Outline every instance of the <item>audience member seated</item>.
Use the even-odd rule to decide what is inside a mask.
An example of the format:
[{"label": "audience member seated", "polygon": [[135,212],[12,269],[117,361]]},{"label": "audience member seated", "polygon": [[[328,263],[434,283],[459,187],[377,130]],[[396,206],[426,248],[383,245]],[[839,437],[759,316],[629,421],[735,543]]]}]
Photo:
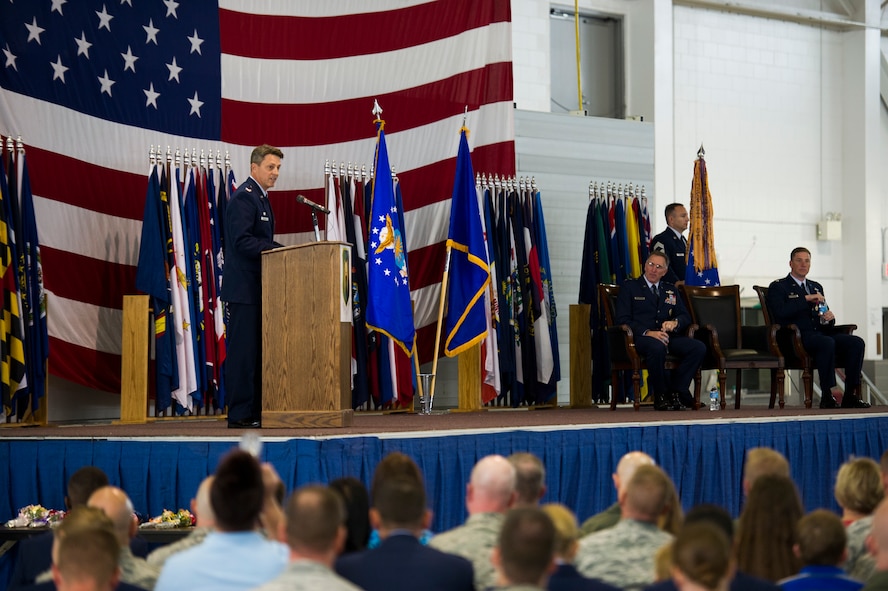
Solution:
[{"label": "audience member seated", "polygon": [[308,485],[296,490],[287,504],[286,519],[279,524],[279,537],[286,540],[289,547],[289,565],[278,577],[259,587],[256,591],[361,591],[357,587],[333,572],[332,566],[346,539],[345,521],[346,517],[345,507],[337,492],[325,487]]},{"label": "audience member seated", "polygon": [[664,512],[660,517],[657,522],[658,527],[662,530],[675,536],[682,527],[684,522],[684,515],[680,498],[672,480],[668,478],[668,486],[666,504]]},{"label": "audience member seated", "polygon": [[743,479],[742,483],[744,496],[748,496],[751,489],[755,481],[760,477],[766,475],[777,475],[787,478],[791,478],[789,462],[784,455],[770,448],[764,447],[751,448],[747,451],[743,471]]},{"label": "audience member seated", "polygon": [[621,520],[612,528],[593,534],[581,539],[576,561],[578,570],[584,575],[624,589],[639,589],[654,582],[654,558],[658,549],[672,540],[672,535],[658,528],[657,523],[666,510],[669,495],[670,479],[659,467],[648,465],[639,466],[626,486],[620,491],[618,501],[621,508]]},{"label": "audience member seated", "polygon": [[[23,540],[18,543],[18,553],[15,567],[7,591],[15,591],[36,581],[37,576],[49,570],[52,562],[53,531],[48,531]],[[84,466],[72,474],[67,483],[67,493],[65,497],[65,506],[68,511],[81,506],[85,506],[90,496],[95,490],[108,485],[108,478],[102,470],[93,466]]]},{"label": "audience member seated", "polygon": [[846,558],[846,535],[844,527],[838,516],[826,510],[817,510],[805,516],[799,521],[797,531],[797,542],[794,548],[803,565],[799,574],[782,580],[778,583],[784,591],[858,591],[864,584],[848,576],[839,566]]},{"label": "audience member seated", "polygon": [[545,468],[540,458],[533,454],[525,452],[511,454],[508,459],[516,469],[516,487],[517,499],[515,504],[516,508],[522,506],[533,507],[538,506],[546,492],[545,475]]},{"label": "audience member seated", "polygon": [[879,465],[871,458],[855,458],[844,463],[838,470],[834,492],[836,500],[842,509],[842,521],[846,528],[847,542],[847,557],[842,567],[853,578],[865,582],[872,573],[874,566],[873,560],[866,550],[865,541],[872,527],[872,513],[885,496]]},{"label": "audience member seated", "polygon": [[697,522],[682,528],[672,545],[672,578],[678,591],[728,591],[735,565],[731,553],[730,542],[721,529],[711,523]]},{"label": "audience member seated", "polygon": [[330,482],[329,487],[340,495],[343,500],[346,512],[346,519],[345,523],[347,533],[344,548],[342,552],[344,554],[366,550],[371,532],[371,527],[369,519],[369,496],[366,488],[361,481],[353,477],[343,477]]},{"label": "audience member seated", "polygon": [[[385,456],[376,466],[370,490],[371,500],[378,484],[391,478],[404,477],[416,480],[425,491],[424,478],[420,469],[412,458],[402,452],[392,452]],[[378,547],[381,542],[381,538],[376,530],[372,530],[368,541],[367,548],[372,549]],[[420,536],[420,542],[424,545],[428,544],[433,535],[429,529],[425,529]]]},{"label": "audience member seated", "polygon": [[871,532],[867,539],[867,546],[869,551],[874,558],[875,566],[873,573],[863,587],[863,591],[888,591],[888,500],[883,500],[873,514],[873,523]]},{"label": "audience member seated", "polygon": [[260,527],[269,539],[276,539],[277,534],[285,519],[282,506],[286,495],[286,488],[272,464],[264,462],[261,466],[264,494],[263,506],[259,519]]},{"label": "audience member seated", "polygon": [[547,591],[618,591],[617,588],[594,579],[589,579],[582,576],[573,564],[578,547],[579,532],[574,514],[566,506],[559,504],[547,504],[541,507],[552,521],[555,528],[555,560],[557,568],[549,577]]},{"label": "audience member seated", "polygon": [[121,581],[139,587],[150,590],[154,588],[160,570],[147,564],[145,559],[134,556],[130,548],[131,541],[136,535],[138,531],[138,523],[130,500],[124,491],[119,488],[111,486],[106,486],[95,491],[90,497],[87,506],[100,509],[111,519],[120,548],[118,560]]},{"label": "audience member seated", "polygon": [[470,559],[474,567],[475,589],[481,591],[494,584],[495,574],[491,561],[491,551],[495,547],[506,513],[516,500],[515,484],[516,476],[514,467],[505,457],[498,455],[489,455],[478,461],[472,471],[466,490],[466,508],[469,516],[466,522],[462,525],[433,537],[429,544],[433,548]]},{"label": "audience member seated", "polygon": [[[733,549],[734,533],[734,522],[726,510],[719,506],[708,504],[703,504],[692,508],[685,517],[684,526],[688,526],[698,523],[706,523],[719,529],[727,538]],[[657,574],[660,582],[647,588],[650,591],[676,591],[676,587],[672,577],[672,544],[663,547],[657,556],[657,560],[662,560],[664,564],[657,564]],[[745,574],[736,568],[729,587],[731,591],[778,591],[779,587],[774,583]],[[665,575],[660,575],[663,570]]]},{"label": "audience member seated", "polygon": [[56,546],[55,559],[52,568],[52,576],[57,591],[109,591],[117,589],[120,577],[120,569],[117,561],[120,551],[118,540],[111,529],[95,528],[97,529],[75,531],[61,538]]},{"label": "audience member seated", "polygon": [[284,544],[266,539],[258,530],[265,497],[261,465],[253,456],[241,450],[234,450],[221,459],[210,488],[210,503],[215,517],[216,529],[207,535],[203,543],[170,557],[165,563],[157,584],[157,591],[237,591],[254,588],[269,581],[279,575],[287,566],[288,549]]},{"label": "audience member seated", "polygon": [[555,569],[554,554],[556,534],[551,519],[540,508],[523,507],[510,510],[506,515],[495,547],[492,552],[491,559],[495,569],[495,582],[497,590],[528,591],[546,589],[548,576]]},{"label": "audience member seated", "polygon": [[474,587],[473,566],[467,559],[424,546],[417,539],[430,523],[431,513],[427,507],[425,491],[421,482],[405,475],[381,480],[374,479],[372,506],[370,510],[371,523],[380,536],[381,542],[377,548],[343,556],[336,562],[336,572],[366,591],[389,591],[421,589],[425,591],[472,591]]},{"label": "audience member seated", "polygon": [[792,480],[783,476],[765,475],[757,478],[751,488],[744,508],[740,517],[737,538],[737,556],[739,569],[747,574],[775,582],[795,574],[799,571],[801,564],[793,549],[796,542],[797,523],[804,513],[797,489]]},{"label": "audience member seated", "polygon": [[[629,481],[637,468],[642,465],[655,465],[654,461],[648,454],[638,451],[626,453],[618,462],[616,471],[612,475],[613,483],[618,496],[623,485]],[[588,518],[582,525],[580,533],[582,537],[614,526],[620,520],[621,510],[619,503],[615,503],[603,511]]]},{"label": "audience member seated", "polygon": [[158,548],[149,554],[146,560],[151,565],[161,569],[168,558],[177,553],[201,544],[215,525],[215,518],[210,505],[210,488],[214,476],[208,476],[199,485],[195,498],[191,500],[191,510],[196,520],[196,527],[185,537],[173,543]]}]

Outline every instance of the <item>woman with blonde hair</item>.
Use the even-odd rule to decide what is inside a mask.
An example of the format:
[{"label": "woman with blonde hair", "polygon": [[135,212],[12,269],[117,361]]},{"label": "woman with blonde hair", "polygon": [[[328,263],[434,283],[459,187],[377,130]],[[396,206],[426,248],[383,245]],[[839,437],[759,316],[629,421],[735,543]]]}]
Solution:
[{"label": "woman with blonde hair", "polygon": [[557,569],[549,578],[547,591],[617,591],[619,589],[595,579],[585,578],[572,564],[578,548],[579,529],[575,515],[564,505],[552,503],[544,505],[540,508],[547,514],[554,524],[556,533],[555,540],[555,557]]},{"label": "woman with blonde hair", "polygon": [[842,510],[841,518],[847,534],[847,558],[843,566],[846,573],[852,577],[861,581],[866,581],[874,570],[874,560],[865,547],[865,539],[869,535],[872,525],[872,514],[885,495],[880,465],[870,458],[852,458],[842,464],[837,474],[834,495]]}]

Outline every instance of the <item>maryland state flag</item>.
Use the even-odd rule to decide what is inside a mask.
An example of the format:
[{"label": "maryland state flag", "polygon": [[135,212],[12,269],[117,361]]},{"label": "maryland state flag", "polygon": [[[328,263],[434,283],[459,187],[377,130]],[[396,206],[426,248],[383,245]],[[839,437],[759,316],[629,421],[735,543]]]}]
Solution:
[{"label": "maryland state flag", "polygon": [[449,252],[449,282],[447,286],[448,307],[445,322],[445,336],[444,351],[447,356],[455,356],[482,341],[487,336],[487,325],[484,296],[490,280],[488,258],[475,186],[474,175],[467,138],[467,131],[464,126],[461,131],[452,199],[450,225],[446,246]]},{"label": "maryland state flag", "polygon": [[24,324],[20,309],[20,294],[18,290],[19,283],[16,276],[16,258],[14,254],[15,233],[9,222],[11,209],[11,197],[3,164],[0,158],[0,292],[2,292],[2,308],[0,308],[0,383],[0,395],[6,416],[11,416],[15,409],[13,400],[18,392],[27,388],[24,342]]},{"label": "maryland state flag", "polygon": [[695,286],[716,286],[720,285],[717,261],[714,244],[713,212],[711,195],[709,191],[706,164],[704,157],[705,153],[701,145],[695,165],[690,198],[690,214],[687,267],[686,269],[685,284]]},{"label": "maryland state flag", "polygon": [[382,121],[379,126],[371,209],[371,215],[368,224],[370,230],[368,255],[368,299],[366,316],[368,329],[378,331],[392,338],[408,355],[412,355],[414,349],[415,329],[411,302],[406,254],[407,251],[395,198]]}]

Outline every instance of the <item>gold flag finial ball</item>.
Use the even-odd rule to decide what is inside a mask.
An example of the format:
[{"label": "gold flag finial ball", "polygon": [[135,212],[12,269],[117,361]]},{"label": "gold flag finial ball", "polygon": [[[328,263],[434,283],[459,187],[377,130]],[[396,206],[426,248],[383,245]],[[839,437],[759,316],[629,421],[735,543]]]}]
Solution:
[{"label": "gold flag finial ball", "polygon": [[705,155],[705,151],[703,146],[702,143],[697,153],[697,157],[700,159],[703,159]]}]

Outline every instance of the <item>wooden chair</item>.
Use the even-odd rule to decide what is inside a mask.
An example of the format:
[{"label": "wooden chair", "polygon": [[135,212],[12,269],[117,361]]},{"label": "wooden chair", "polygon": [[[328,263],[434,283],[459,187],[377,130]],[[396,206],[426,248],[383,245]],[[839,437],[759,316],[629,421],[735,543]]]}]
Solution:
[{"label": "wooden chair", "polygon": [[775,399],[779,394],[779,407],[784,409],[784,360],[776,342],[776,326],[741,326],[739,289],[738,285],[708,287],[683,285],[680,289],[690,311],[694,323],[698,326],[693,336],[706,344],[707,354],[703,364],[703,369],[717,369],[721,396],[721,407],[725,409],[726,382],[727,370],[736,369],[735,408],[740,409],[742,378],[741,369],[771,369],[771,387],[769,409],[774,407]]},{"label": "wooden chair", "polygon": [[[784,368],[801,370],[806,409],[812,407],[813,393],[813,359],[805,350],[802,344],[800,331],[795,324],[783,325],[776,324],[767,303],[768,287],[754,286],[760,302],[765,324],[777,326],[776,335],[777,343],[784,360]],[[847,324],[845,325],[836,325],[833,330],[847,334],[852,334],[857,328],[857,324]],[[844,361],[837,352],[836,367],[844,367]]]},{"label": "wooden chair", "polygon": [[[631,371],[633,387],[635,393],[634,408],[637,412],[640,407],[640,395],[641,371],[647,368],[646,362],[636,351],[633,332],[627,324],[616,324],[616,303],[620,289],[618,285],[599,284],[599,300],[605,311],[607,341],[610,354],[612,381],[611,410],[616,410],[616,387],[619,382],[618,372],[622,370]],[[700,407],[701,374],[698,369],[695,379],[695,410]],[[666,370],[678,368],[681,360],[675,356],[667,354],[664,366]]]}]

